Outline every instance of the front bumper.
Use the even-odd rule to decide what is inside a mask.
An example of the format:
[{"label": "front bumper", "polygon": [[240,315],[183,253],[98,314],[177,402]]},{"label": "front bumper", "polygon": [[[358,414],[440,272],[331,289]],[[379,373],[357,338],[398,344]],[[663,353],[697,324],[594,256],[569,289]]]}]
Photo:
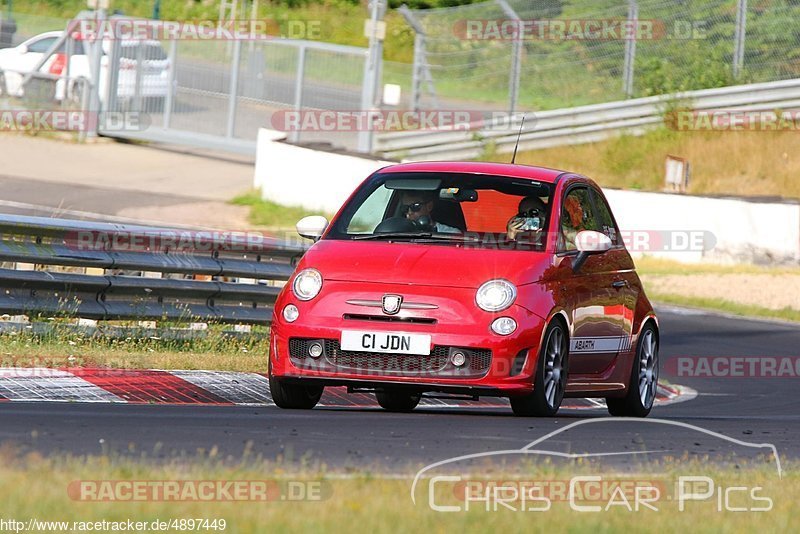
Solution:
[{"label": "front bumper", "polygon": [[[270,355],[270,371],[272,375],[289,381],[374,389],[387,388],[404,388],[422,392],[440,392],[487,396],[512,396],[530,394],[545,320],[517,304],[498,314],[485,313],[473,304],[474,290],[462,290],[425,288],[425,294],[410,295],[407,287],[401,289],[408,302],[418,301],[434,303],[437,309],[402,312],[391,321],[381,311],[351,305],[346,302],[375,299],[376,292],[359,293],[350,288],[340,293],[336,285],[328,283],[326,295],[318,297],[319,301],[297,302],[287,290],[278,300],[271,330]],[[385,355],[335,352],[339,345],[342,330],[417,333],[429,334],[434,349],[430,356]],[[491,321],[500,316],[513,317],[519,326],[510,336],[500,336],[490,330]],[[315,359],[300,357],[307,344],[298,352],[298,340],[318,340],[326,347],[322,357]],[[300,308],[300,317],[295,323],[287,323],[282,316],[282,308],[291,303]],[[467,354],[468,364],[461,369],[450,364],[451,353],[461,348]],[[422,319],[435,319],[435,323],[418,322]]]}]

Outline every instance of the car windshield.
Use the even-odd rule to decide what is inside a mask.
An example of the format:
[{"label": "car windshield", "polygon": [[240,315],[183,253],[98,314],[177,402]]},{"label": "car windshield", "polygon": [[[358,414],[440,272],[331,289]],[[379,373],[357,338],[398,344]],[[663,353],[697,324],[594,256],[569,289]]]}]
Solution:
[{"label": "car windshield", "polygon": [[522,245],[535,250],[543,250],[549,221],[552,184],[527,179],[456,173],[389,173],[374,175],[353,197],[345,206],[325,238],[333,239],[372,240],[426,242],[438,244],[458,244],[469,243],[479,246]]}]

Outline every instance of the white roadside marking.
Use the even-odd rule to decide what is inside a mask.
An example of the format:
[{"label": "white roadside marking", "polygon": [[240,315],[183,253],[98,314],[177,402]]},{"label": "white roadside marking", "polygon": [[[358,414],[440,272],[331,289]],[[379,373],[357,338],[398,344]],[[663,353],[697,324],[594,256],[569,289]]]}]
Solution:
[{"label": "white roadside marking", "polygon": [[241,405],[273,405],[269,390],[269,383],[267,378],[259,374],[243,372],[195,370],[174,370],[169,372],[176,376],[229,401]]},{"label": "white roadside marking", "polygon": [[125,400],[106,390],[68,372],[55,369],[43,368],[0,368],[0,396],[13,401],[83,402],[100,402],[125,403]]}]

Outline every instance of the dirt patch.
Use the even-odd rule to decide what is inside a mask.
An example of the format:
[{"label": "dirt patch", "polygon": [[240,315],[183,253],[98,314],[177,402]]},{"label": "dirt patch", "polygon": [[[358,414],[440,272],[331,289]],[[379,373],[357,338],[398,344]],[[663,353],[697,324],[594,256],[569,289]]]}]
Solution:
[{"label": "dirt patch", "polygon": [[646,275],[642,276],[646,291],[652,294],[658,293],[679,295],[688,297],[720,299],[739,304],[755,306],[774,310],[791,309],[800,310],[800,275],[786,274],[690,274],[686,275]]}]

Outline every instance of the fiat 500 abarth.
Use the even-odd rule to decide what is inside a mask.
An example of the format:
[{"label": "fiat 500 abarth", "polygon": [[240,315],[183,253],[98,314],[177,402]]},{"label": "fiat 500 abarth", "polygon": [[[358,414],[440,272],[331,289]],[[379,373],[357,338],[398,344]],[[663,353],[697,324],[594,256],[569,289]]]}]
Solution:
[{"label": "fiat 500 abarth", "polygon": [[312,409],[318,402],[325,386],[347,386],[349,392],[374,392],[381,407],[391,411],[411,411],[423,395],[508,397],[515,415],[554,415],[565,397],[605,398],[611,415],[646,417],[653,405],[658,379],[658,323],[602,190],[587,177],[552,169],[508,164],[449,162],[397,164],[374,172],[350,197],[330,223],[318,215],[300,220],[297,232],[314,241],[276,301],[270,341],[269,377],[273,401],[281,408]]}]

